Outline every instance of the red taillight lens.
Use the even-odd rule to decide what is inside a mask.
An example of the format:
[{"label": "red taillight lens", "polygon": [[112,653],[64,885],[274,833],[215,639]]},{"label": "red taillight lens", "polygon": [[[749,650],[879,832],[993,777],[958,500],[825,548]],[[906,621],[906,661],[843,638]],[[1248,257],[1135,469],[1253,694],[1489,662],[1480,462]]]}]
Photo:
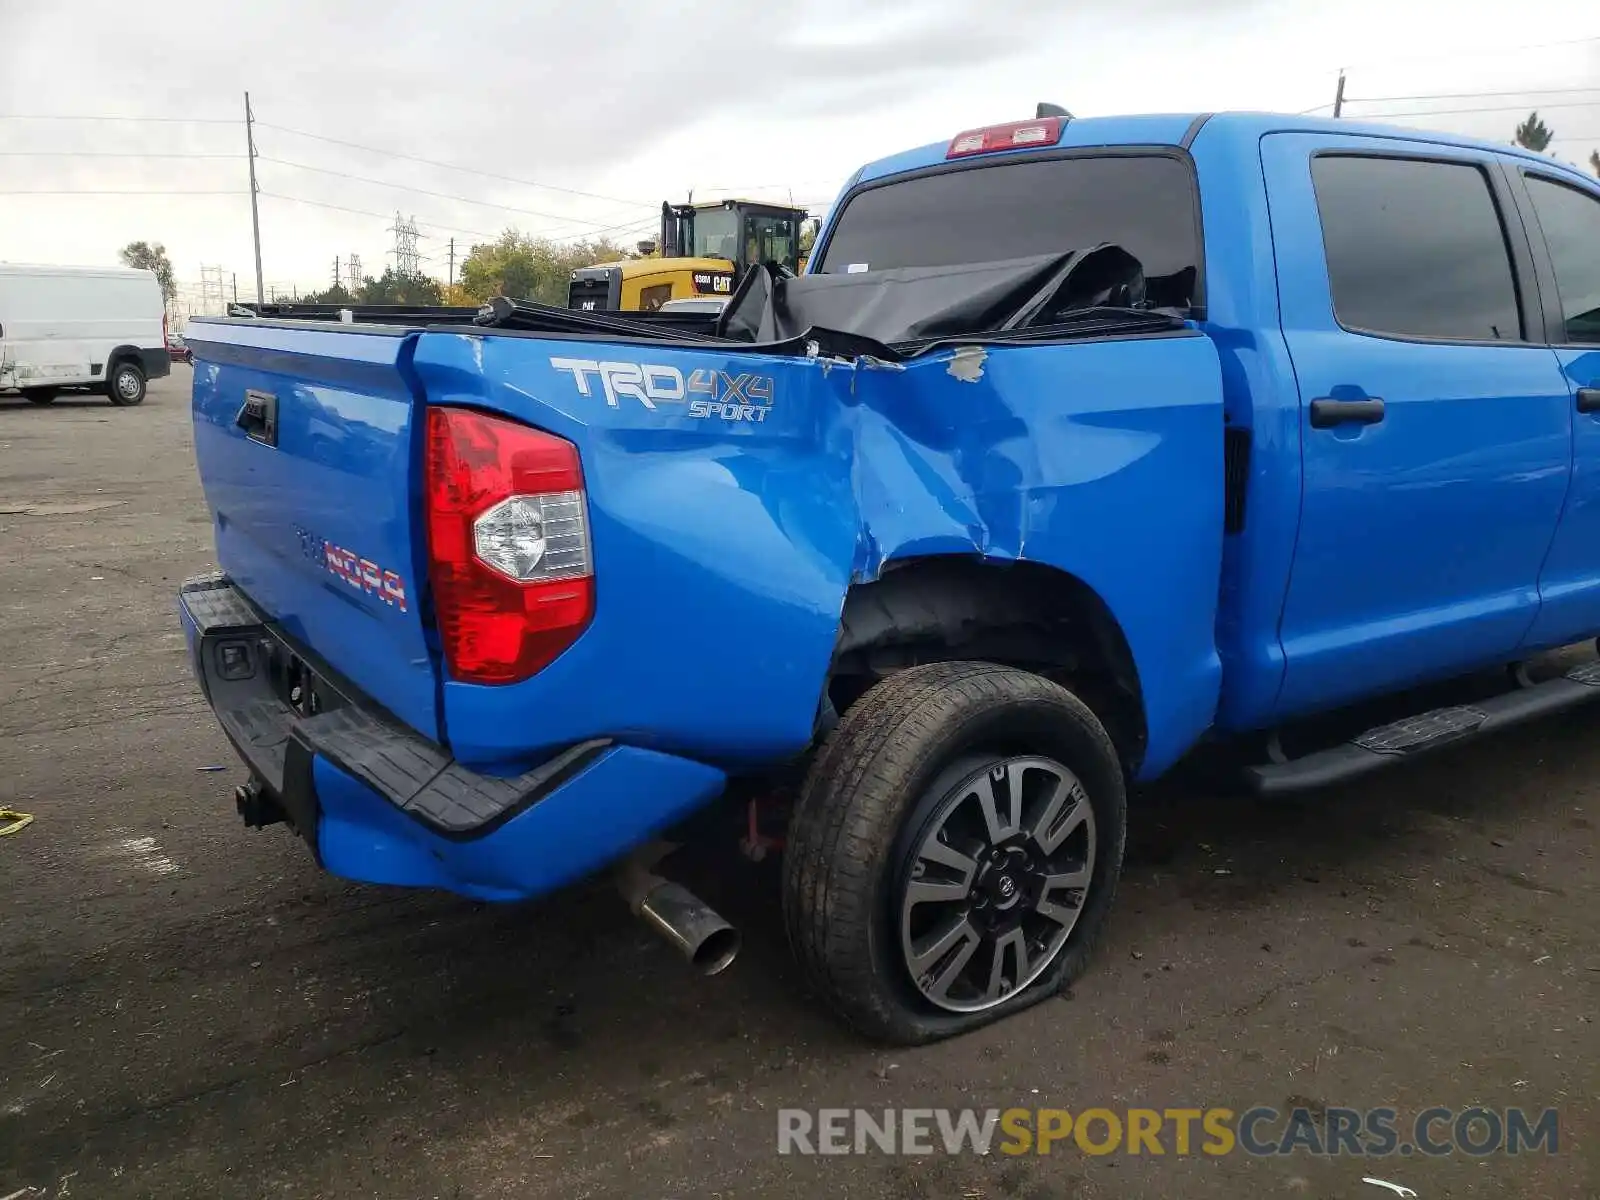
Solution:
[{"label": "red taillight lens", "polygon": [[1001,150],[1055,145],[1060,141],[1066,122],[1062,117],[1047,117],[1029,121],[1004,124],[964,132],[952,140],[947,151],[947,159]]},{"label": "red taillight lens", "polygon": [[431,586],[446,664],[452,678],[473,683],[509,684],[533,675],[562,653],[588,625],[594,612],[594,585],[584,488],[577,450],[570,442],[512,421],[463,408],[429,408],[426,433],[426,496]]}]

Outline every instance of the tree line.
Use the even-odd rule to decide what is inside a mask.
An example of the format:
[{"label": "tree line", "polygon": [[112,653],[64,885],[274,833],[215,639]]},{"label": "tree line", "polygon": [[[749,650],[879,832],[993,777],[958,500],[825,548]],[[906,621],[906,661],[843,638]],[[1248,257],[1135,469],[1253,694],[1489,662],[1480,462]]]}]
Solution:
[{"label": "tree line", "polygon": [[404,275],[391,266],[375,279],[370,277],[353,293],[342,284],[300,298],[304,303],[333,304],[477,305],[499,295],[559,306],[567,304],[569,282],[574,269],[629,257],[629,251],[606,239],[561,243],[507,229],[495,241],[473,245],[459,264],[458,280],[449,285],[425,275]]}]

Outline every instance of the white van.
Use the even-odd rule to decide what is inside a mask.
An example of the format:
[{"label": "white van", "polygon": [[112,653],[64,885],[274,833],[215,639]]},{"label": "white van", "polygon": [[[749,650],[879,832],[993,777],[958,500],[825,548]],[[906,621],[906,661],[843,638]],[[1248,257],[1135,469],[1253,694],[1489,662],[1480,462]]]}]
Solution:
[{"label": "white van", "polygon": [[116,405],[137,405],[144,399],[147,380],[170,374],[163,297],[155,274],[147,270],[46,266],[0,263],[0,391],[13,387],[34,403],[49,403],[61,390],[88,389],[105,395]]}]

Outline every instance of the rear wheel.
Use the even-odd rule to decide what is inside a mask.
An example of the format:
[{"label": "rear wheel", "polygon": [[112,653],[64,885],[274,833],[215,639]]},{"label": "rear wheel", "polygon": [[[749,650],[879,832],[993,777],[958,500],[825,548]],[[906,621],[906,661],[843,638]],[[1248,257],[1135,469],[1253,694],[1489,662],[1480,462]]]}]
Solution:
[{"label": "rear wheel", "polygon": [[57,394],[55,388],[41,387],[21,389],[23,397],[32,403],[40,405],[47,405],[53,402]]},{"label": "rear wheel", "polygon": [[119,406],[131,406],[140,404],[145,399],[146,389],[146,378],[143,370],[138,364],[131,361],[122,361],[114,366],[107,381],[107,394],[112,403]]},{"label": "rear wheel", "polygon": [[979,1027],[1058,991],[1083,973],[1110,910],[1123,854],[1127,820],[1121,764],[1104,729],[1089,708],[1062,687],[1029,672],[983,663],[948,663],[912,668],[876,685],[844,715],[812,764],[788,833],[784,897],[790,940],[812,983],[849,1023],[870,1036],[901,1043],[927,1042]]}]

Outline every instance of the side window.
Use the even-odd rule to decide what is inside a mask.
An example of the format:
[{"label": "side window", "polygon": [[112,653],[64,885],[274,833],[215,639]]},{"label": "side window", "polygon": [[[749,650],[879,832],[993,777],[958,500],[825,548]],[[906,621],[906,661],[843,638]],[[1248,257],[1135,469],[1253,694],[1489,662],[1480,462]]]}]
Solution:
[{"label": "side window", "polygon": [[672,297],[673,284],[667,283],[642,288],[640,294],[640,306],[642,311],[654,311]]},{"label": "side window", "polygon": [[1321,154],[1312,160],[1312,171],[1336,316],[1347,329],[1404,337],[1471,341],[1520,340],[1523,335],[1510,257],[1500,216],[1484,172],[1472,165],[1403,158]]},{"label": "side window", "polygon": [[1600,342],[1600,201],[1573,187],[1530,175],[1525,178],[1554,268],[1568,341],[1593,343]]}]

